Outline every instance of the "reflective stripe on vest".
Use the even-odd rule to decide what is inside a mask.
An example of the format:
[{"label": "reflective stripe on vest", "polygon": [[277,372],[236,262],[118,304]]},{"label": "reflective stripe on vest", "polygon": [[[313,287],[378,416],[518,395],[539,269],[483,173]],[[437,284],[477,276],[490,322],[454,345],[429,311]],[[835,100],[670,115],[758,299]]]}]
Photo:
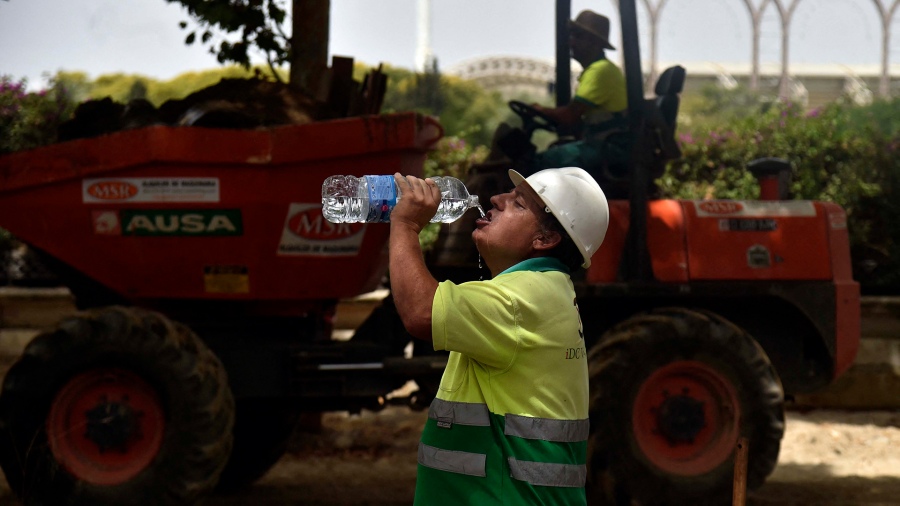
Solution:
[{"label": "reflective stripe on vest", "polygon": [[435,398],[429,409],[428,417],[437,421],[439,427],[448,428],[454,423],[462,425],[487,427],[490,426],[490,415],[487,406],[484,404],[447,401]]},{"label": "reflective stripe on vest", "polygon": [[[506,414],[504,434],[525,439],[564,443],[579,443],[587,440],[589,433],[589,420],[562,420]],[[537,486],[572,487],[584,487],[586,480],[586,465],[548,463],[520,460],[509,456],[510,473],[513,478]],[[420,442],[418,449],[418,463],[429,468],[472,476],[486,477],[486,454],[441,449]],[[437,422],[438,427],[450,428],[454,424],[479,427],[490,427],[490,412],[485,404],[448,401],[435,398],[430,406],[428,417]]]},{"label": "reflective stripe on vest", "polygon": [[458,451],[445,450],[433,447],[420,442],[418,448],[418,463],[427,467],[450,472],[479,477],[486,477],[486,455],[481,454]]},{"label": "reflective stripe on vest", "polygon": [[527,461],[520,460],[510,457],[508,461],[510,468],[511,476],[515,479],[537,486],[572,487],[584,487],[586,482],[586,465],[559,464]]},{"label": "reflective stripe on vest", "polygon": [[505,415],[505,435],[548,441],[569,443],[587,441],[589,434],[589,420],[565,420],[531,417],[509,414]]}]

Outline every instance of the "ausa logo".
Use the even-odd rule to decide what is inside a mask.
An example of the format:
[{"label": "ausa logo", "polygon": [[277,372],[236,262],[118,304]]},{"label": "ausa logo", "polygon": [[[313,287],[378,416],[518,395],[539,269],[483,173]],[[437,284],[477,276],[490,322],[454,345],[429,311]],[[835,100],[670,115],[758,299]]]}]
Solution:
[{"label": "ausa logo", "polygon": [[122,235],[147,236],[238,236],[243,235],[241,211],[236,209],[183,210],[168,209],[164,210],[121,210]]}]

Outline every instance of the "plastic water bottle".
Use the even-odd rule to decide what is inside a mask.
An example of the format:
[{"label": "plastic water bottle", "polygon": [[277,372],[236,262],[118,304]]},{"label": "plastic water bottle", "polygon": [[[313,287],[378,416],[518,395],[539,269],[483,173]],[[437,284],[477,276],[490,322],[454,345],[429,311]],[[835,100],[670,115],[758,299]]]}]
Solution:
[{"label": "plastic water bottle", "polygon": [[[391,213],[400,197],[392,175],[369,175],[361,177],[346,175],[335,175],[327,178],[322,185],[322,195],[323,215],[329,221],[335,223],[389,222]],[[436,214],[430,221],[435,222],[449,223],[458,219],[469,209],[473,207],[481,209],[477,195],[470,195],[463,182],[454,177],[431,177],[441,191],[442,199]]]}]

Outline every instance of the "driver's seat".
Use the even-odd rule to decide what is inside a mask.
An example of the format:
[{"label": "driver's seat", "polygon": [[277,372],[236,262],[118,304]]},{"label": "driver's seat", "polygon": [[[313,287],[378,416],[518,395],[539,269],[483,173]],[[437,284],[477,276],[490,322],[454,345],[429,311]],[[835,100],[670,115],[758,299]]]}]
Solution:
[{"label": "driver's seat", "polygon": [[683,89],[686,73],[684,68],[676,65],[668,68],[661,74],[656,83],[654,90],[656,97],[648,101],[646,127],[654,134],[655,144],[655,151],[661,161],[665,161],[679,158],[681,153],[674,136],[677,124],[677,118],[680,102],[680,94]]},{"label": "driver's seat", "polygon": [[[683,88],[686,72],[682,66],[674,66],[666,69],[659,77],[654,88],[655,97],[644,100],[644,118],[643,127],[636,135],[634,131],[626,131],[615,135],[625,140],[624,145],[629,147],[625,157],[636,156],[642,157],[649,173],[648,194],[656,195],[655,179],[662,175],[667,161],[680,158],[681,151],[674,136],[680,102],[680,94]],[[628,160],[617,159],[609,162],[604,162],[603,167],[592,168],[600,176],[594,175],[610,198],[628,198],[631,190],[630,172],[631,164]]]}]

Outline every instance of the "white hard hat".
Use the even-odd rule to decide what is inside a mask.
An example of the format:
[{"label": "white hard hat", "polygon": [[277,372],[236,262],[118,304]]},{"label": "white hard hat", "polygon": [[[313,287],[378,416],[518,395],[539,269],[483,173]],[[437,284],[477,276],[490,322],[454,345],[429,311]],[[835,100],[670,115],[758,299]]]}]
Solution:
[{"label": "white hard hat", "polygon": [[545,211],[552,212],[581,252],[584,259],[582,267],[587,268],[591,265],[591,257],[599,248],[605,236],[609,222],[609,209],[607,199],[595,179],[583,169],[575,167],[542,170],[526,178],[514,170],[509,170],[509,177],[515,185],[525,182],[535,191],[546,207]]}]

